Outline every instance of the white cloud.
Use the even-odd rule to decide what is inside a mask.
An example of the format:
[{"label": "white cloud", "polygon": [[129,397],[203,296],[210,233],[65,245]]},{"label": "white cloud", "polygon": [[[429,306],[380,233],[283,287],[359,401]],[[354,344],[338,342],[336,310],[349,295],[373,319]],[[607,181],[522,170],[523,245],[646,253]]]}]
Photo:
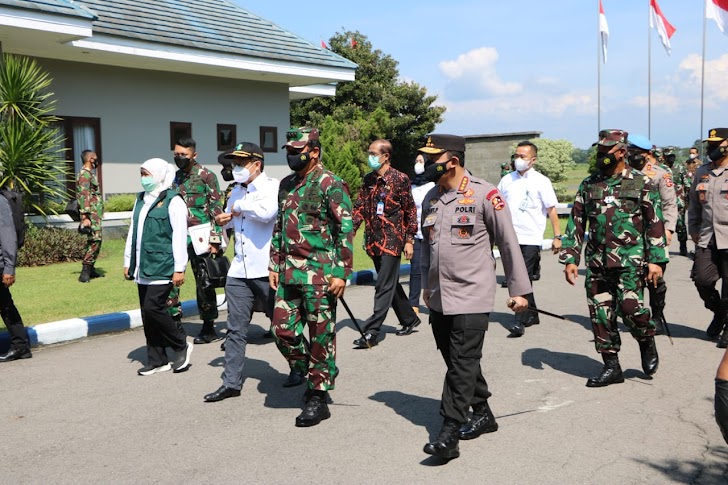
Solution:
[{"label": "white cloud", "polygon": [[[653,110],[658,110],[662,112],[669,112],[673,113],[679,110],[681,103],[681,99],[678,97],[664,92],[662,93],[653,93],[651,96],[651,106]],[[648,96],[637,96],[630,99],[630,104],[642,108],[647,108],[648,104]]]},{"label": "white cloud", "polygon": [[[713,60],[707,60],[705,64],[705,100],[710,99],[714,101],[723,101],[728,100],[728,90],[725,90],[725,80],[728,75],[728,54],[725,54],[718,58]],[[696,86],[700,86],[702,73],[701,56],[697,54],[691,54],[682,60],[679,65],[679,69],[682,77],[687,77],[687,83]]]},{"label": "white cloud", "polygon": [[450,81],[446,89],[449,97],[453,99],[471,99],[483,96],[503,96],[517,94],[523,91],[522,83],[506,82],[501,79],[496,70],[496,66],[499,56],[497,49],[490,47],[481,47],[460,55],[456,60],[443,61],[439,65],[440,70]]}]

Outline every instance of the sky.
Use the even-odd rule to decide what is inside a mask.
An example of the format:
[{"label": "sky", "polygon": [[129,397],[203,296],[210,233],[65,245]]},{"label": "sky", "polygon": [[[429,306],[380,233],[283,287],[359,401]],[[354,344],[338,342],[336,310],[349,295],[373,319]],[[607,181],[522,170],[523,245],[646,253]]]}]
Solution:
[{"label": "sky", "polygon": [[[374,46],[398,61],[401,80],[417,82],[438,98],[435,104],[448,107],[436,132],[468,135],[531,131],[542,131],[542,137],[567,140],[584,149],[597,140],[598,124],[598,0],[445,0],[343,2],[339,1],[296,2],[285,0],[234,0],[239,6],[319,46],[337,32],[360,31]],[[655,29],[649,30],[649,0],[602,0],[610,31],[607,63],[601,65],[601,128],[617,128],[649,136],[655,145],[687,147],[701,137],[701,72],[704,0],[657,0],[664,15],[677,30],[671,40],[672,52],[668,57]],[[706,31],[705,82],[703,133],[713,127],[728,126],[728,36],[721,33],[713,20],[708,20]],[[648,38],[651,38],[651,84],[648,80]],[[651,123],[648,123],[648,83],[651,87]]]}]

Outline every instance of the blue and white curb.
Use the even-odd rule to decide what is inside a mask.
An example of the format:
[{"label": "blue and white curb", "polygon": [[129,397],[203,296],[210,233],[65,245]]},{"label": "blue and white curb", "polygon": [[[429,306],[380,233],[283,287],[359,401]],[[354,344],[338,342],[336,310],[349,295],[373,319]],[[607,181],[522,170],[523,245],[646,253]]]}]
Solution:
[{"label": "blue and white curb", "polygon": [[[36,325],[27,329],[32,347],[61,343],[85,338],[91,336],[124,331],[137,328],[142,326],[141,311],[137,309],[132,310],[82,318],[75,318]],[[377,281],[377,272],[371,269],[354,272],[347,282],[347,286],[368,284]],[[185,317],[198,315],[199,311],[195,300],[182,301],[182,309]],[[10,338],[8,332],[1,332],[0,337],[0,351],[4,352],[10,347]],[[224,295],[217,295],[219,310],[228,310]],[[409,275],[411,264],[401,264],[400,269],[400,274]],[[545,240],[542,246],[543,250],[551,248],[551,240]],[[500,258],[497,248],[494,252],[495,258]]]}]

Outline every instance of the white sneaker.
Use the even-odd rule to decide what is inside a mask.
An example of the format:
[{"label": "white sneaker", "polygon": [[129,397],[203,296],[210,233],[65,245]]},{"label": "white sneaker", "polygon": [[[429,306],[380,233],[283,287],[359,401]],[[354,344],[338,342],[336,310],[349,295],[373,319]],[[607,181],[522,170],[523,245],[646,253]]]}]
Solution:
[{"label": "white sneaker", "polygon": [[177,353],[172,364],[173,372],[178,373],[183,372],[189,369],[190,365],[190,358],[193,348],[193,342],[187,342],[187,347],[183,350]]},{"label": "white sneaker", "polygon": [[161,366],[155,367],[147,365],[142,368],[138,370],[138,375],[143,376],[148,376],[157,373],[161,372],[170,371],[173,367],[168,363]]}]

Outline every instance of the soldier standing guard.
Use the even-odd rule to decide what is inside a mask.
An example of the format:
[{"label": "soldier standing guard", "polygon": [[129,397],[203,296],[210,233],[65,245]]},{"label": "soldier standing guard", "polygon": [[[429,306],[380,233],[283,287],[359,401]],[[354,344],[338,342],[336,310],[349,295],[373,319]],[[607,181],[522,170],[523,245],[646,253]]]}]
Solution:
[{"label": "soldier standing guard", "polygon": [[579,186],[562,244],[560,262],[566,266],[564,271],[566,280],[570,285],[575,285],[585,233],[589,231],[585,249],[586,271],[585,284],[596,349],[603,356],[604,366],[599,376],[588,379],[586,387],[601,387],[625,381],[618,359],[621,341],[616,322],[615,313],[620,315],[639,345],[643,370],[649,376],[656,372],[659,361],[654,338],[655,331],[649,310],[643,305],[644,265],[647,264],[647,283],[656,285],[663,273],[659,264],[668,262],[668,256],[657,188],[646,175],[625,165],[628,133],[621,130],[602,130],[599,134],[596,162],[598,172],[586,178]]},{"label": "soldier standing guard", "polygon": [[[628,157],[629,165],[647,175],[658,189],[663,222],[665,229],[666,246],[669,248],[676,227],[678,216],[678,206],[676,189],[670,168],[666,166],[658,165],[652,154],[652,142],[645,136],[632,134],[629,139]],[[666,269],[666,263],[660,263],[663,274],[656,285],[648,285],[648,289],[653,319],[657,333],[662,333],[667,324],[664,315],[667,288],[664,276]]]},{"label": "soldier standing guard", "polygon": [[[288,166],[295,172],[281,180],[278,200],[279,208],[271,242],[271,257],[269,267],[270,285],[276,292],[272,326],[277,346],[288,362],[291,370],[284,387],[300,385],[308,373],[305,408],[295,421],[297,427],[314,426],[331,416],[327,403],[328,391],[333,389],[337,371],[335,359],[336,344],[335,315],[337,297],[343,296],[347,278],[351,275],[353,257],[352,240],[353,235],[352,204],[345,182],[321,165],[321,148],[318,131],[314,127],[288,130],[286,146]],[[308,326],[308,341],[303,335]]]},{"label": "soldier standing guard", "polygon": [[76,189],[76,195],[81,216],[81,222],[79,228],[79,232],[87,236],[86,248],[82,262],[82,270],[77,281],[85,283],[94,278],[103,276],[95,270],[95,262],[99,255],[102,242],[102,224],[104,209],[104,205],[97,178],[92,171],[98,168],[100,163],[96,154],[91,150],[84,150],[81,155],[83,166],[77,178]]},{"label": "soldier standing guard", "polygon": [[[707,152],[711,163],[700,166],[696,171],[690,193],[689,219],[689,234],[696,246],[694,262],[691,276],[700,296],[706,307],[714,313],[714,317],[706,332],[710,338],[718,337],[723,330],[717,345],[722,348],[728,347],[728,273],[728,208],[726,204],[728,181],[728,128],[710,129],[707,141]],[[720,294],[716,289],[715,285],[719,278],[723,282]]]},{"label": "soldier standing guard", "polygon": [[[482,348],[489,321],[489,313],[493,311],[496,290],[495,261],[492,251],[493,244],[498,244],[512,301],[511,307],[515,312],[525,311],[529,303],[523,296],[533,291],[508,208],[496,186],[465,172],[465,139],[459,136],[431,134],[421,152],[429,155],[432,163],[426,168],[425,177],[437,185],[425,195],[422,210],[422,230],[424,239],[422,254],[423,294],[425,303],[430,309],[430,321],[435,341],[447,367],[440,409],[444,422],[437,439],[425,445],[424,452],[448,460],[459,456],[459,439],[472,439],[499,429],[488,403],[491,394],[481,369]],[[468,418],[471,407],[474,413]]]}]

